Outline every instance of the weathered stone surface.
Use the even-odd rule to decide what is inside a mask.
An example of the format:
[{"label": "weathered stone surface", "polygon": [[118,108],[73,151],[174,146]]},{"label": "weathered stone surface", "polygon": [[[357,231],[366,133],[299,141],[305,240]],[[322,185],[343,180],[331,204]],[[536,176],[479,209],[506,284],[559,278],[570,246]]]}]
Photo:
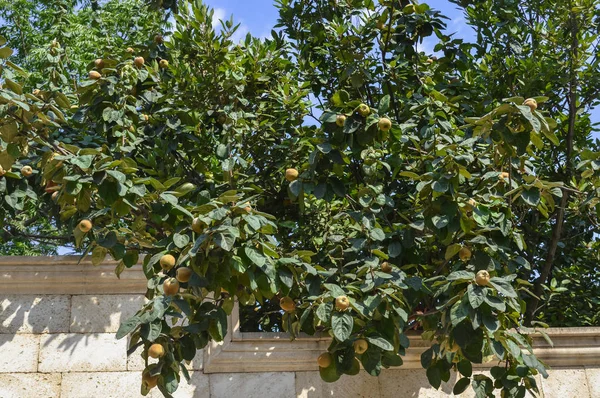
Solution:
[{"label": "weathered stone surface", "polygon": [[295,383],[296,393],[296,397],[301,398],[351,397],[354,398],[366,398],[383,396],[381,392],[378,378],[371,376],[364,371],[355,376],[342,376],[336,383],[327,383],[322,380],[318,371],[311,371],[309,372],[296,372]]},{"label": "weathered stone surface", "polygon": [[569,397],[586,398],[590,398],[590,390],[587,381],[585,368],[568,368],[564,369],[552,369],[549,378],[542,381],[543,398],[564,398]]},{"label": "weathered stone surface", "polygon": [[76,372],[63,374],[61,390],[61,398],[118,398],[141,397],[140,391],[141,373],[135,372],[97,372],[91,373]]},{"label": "weathered stone surface", "polygon": [[95,334],[91,335],[77,334],[49,334],[40,336],[39,372],[77,372],[100,371],[126,371],[126,339],[116,340],[115,334]]},{"label": "weathered stone surface", "polygon": [[600,367],[590,367],[585,369],[591,398],[600,398]]},{"label": "weathered stone surface", "polygon": [[269,397],[286,398],[291,398],[295,397],[295,390],[294,373],[290,372],[281,372],[276,373],[246,373],[210,374],[210,398],[265,398]]},{"label": "weathered stone surface", "polygon": [[0,355],[0,373],[31,372],[36,372],[38,367],[38,356],[40,335],[16,334],[0,334],[0,350],[2,350],[2,355]]},{"label": "weathered stone surface", "polygon": [[[127,357],[127,370],[132,371],[139,371],[145,369],[145,363],[143,358],[141,357],[142,347],[138,347],[131,355]],[[185,367],[189,370],[203,370],[203,350],[198,350],[194,359]],[[149,363],[158,362],[158,359],[149,358]]]},{"label": "weathered stone surface", "polygon": [[69,327],[69,315],[70,297],[65,295],[46,295],[42,296],[28,295],[11,295],[0,298],[0,333],[4,334],[25,333],[56,333],[67,332]]},{"label": "weathered stone surface", "polygon": [[70,327],[70,332],[79,333],[116,333],[121,323],[133,315],[140,309],[143,304],[145,299],[142,295],[136,294],[134,295],[106,295],[92,296],[84,295],[72,297]]},{"label": "weathered stone surface", "polygon": [[380,392],[380,397],[397,397],[402,392],[402,397],[410,398],[414,397],[425,398],[436,398],[447,397],[452,392],[452,383],[442,386],[439,391],[430,386],[424,370],[410,369],[412,370],[395,370],[383,370],[379,378]]},{"label": "weathered stone surface", "polygon": [[18,373],[12,374],[0,374],[0,397],[7,398],[60,398],[61,374],[57,373],[53,374]]}]

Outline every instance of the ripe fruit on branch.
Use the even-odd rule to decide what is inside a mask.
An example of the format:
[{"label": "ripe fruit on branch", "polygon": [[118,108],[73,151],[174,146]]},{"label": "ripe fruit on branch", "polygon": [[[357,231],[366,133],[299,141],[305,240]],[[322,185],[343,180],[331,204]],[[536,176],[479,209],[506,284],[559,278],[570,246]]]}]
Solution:
[{"label": "ripe fruit on branch", "polygon": [[528,106],[532,112],[537,109],[537,102],[536,100],[532,98],[529,98],[525,100],[523,104],[524,105]]},{"label": "ripe fruit on branch", "polygon": [[289,182],[295,181],[298,177],[299,173],[297,169],[293,168],[290,168],[285,171],[285,179]]},{"label": "ripe fruit on branch", "polygon": [[163,290],[165,295],[168,296],[173,296],[177,294],[179,290],[180,285],[178,281],[174,278],[168,278],[163,284]]},{"label": "ripe fruit on branch", "polygon": [[103,59],[99,59],[101,58],[94,60],[95,67],[98,69],[100,69],[104,68],[104,64],[105,66]]},{"label": "ripe fruit on branch", "polygon": [[328,352],[327,352],[320,354],[317,360],[318,365],[322,368],[326,368],[330,366],[332,363],[332,357],[330,353]]},{"label": "ripe fruit on branch", "polygon": [[44,189],[46,193],[50,193],[55,191],[59,189],[59,186],[53,181],[48,181]]},{"label": "ripe fruit on branch", "polygon": [[161,60],[160,60],[159,64],[160,68],[165,69],[169,67],[169,63],[168,60],[164,59],[163,59]]},{"label": "ripe fruit on branch", "polygon": [[131,47],[129,47],[125,50],[129,53],[134,53],[134,49]]},{"label": "ripe fruit on branch", "polygon": [[510,176],[508,172],[501,172],[500,175],[501,178],[504,179],[509,179]]},{"label": "ripe fruit on branch", "polygon": [[176,278],[179,282],[183,283],[187,283],[190,280],[193,273],[192,269],[188,267],[181,267],[176,270]]},{"label": "ripe fruit on branch", "polygon": [[337,115],[336,120],[336,125],[340,127],[343,127],[345,124],[346,120],[346,116],[344,115]]},{"label": "ripe fruit on branch", "polygon": [[153,358],[160,358],[164,356],[165,355],[165,351],[162,345],[157,343],[153,344],[152,344],[148,350],[148,355]]},{"label": "ripe fruit on branch", "polygon": [[90,220],[84,219],[85,220],[81,220],[78,225],[78,229],[82,232],[85,233],[89,232],[92,228],[92,224]]},{"label": "ripe fruit on branch", "polygon": [[392,271],[393,270],[391,265],[386,261],[381,264],[381,271],[385,273],[391,273]]},{"label": "ripe fruit on branch", "polygon": [[349,306],[350,304],[349,300],[347,296],[338,296],[335,301],[335,305],[338,310],[342,311],[346,310]]},{"label": "ripe fruit on branch", "polygon": [[192,226],[191,227],[194,232],[199,234],[202,233],[204,227],[204,223],[198,218],[194,218],[192,222]]},{"label": "ripe fruit on branch", "polygon": [[477,285],[482,286],[487,286],[489,282],[490,278],[490,276],[487,270],[481,270],[477,272],[475,281]]},{"label": "ripe fruit on branch", "polygon": [[466,246],[461,248],[458,254],[460,259],[465,262],[470,260],[472,254],[470,249]]},{"label": "ripe fruit on branch", "polygon": [[477,205],[477,201],[472,198],[470,198],[467,202],[468,206],[472,207],[470,208],[475,208]]},{"label": "ripe fruit on branch", "polygon": [[362,339],[359,339],[355,341],[353,345],[355,353],[360,355],[367,351],[368,347],[368,343],[366,340]]},{"label": "ripe fruit on branch", "polygon": [[385,132],[389,131],[391,129],[392,125],[392,123],[390,119],[386,118],[380,118],[378,124],[379,129]]},{"label": "ripe fruit on branch", "polygon": [[358,112],[361,116],[366,117],[370,114],[371,111],[369,106],[363,103],[364,104],[360,104],[358,108]]},{"label": "ripe fruit on branch", "polygon": [[158,380],[159,375],[152,376],[151,377],[149,372],[148,371],[144,371],[142,375],[142,383],[148,390],[153,388],[157,386]]},{"label": "ripe fruit on branch", "polygon": [[89,78],[93,80],[97,80],[101,78],[102,75],[99,72],[95,71],[90,71],[89,74]]},{"label": "ripe fruit on branch", "polygon": [[161,257],[159,261],[161,267],[164,271],[168,271],[173,268],[174,264],[175,266],[176,261],[175,257],[169,254],[166,254]]},{"label": "ripe fruit on branch", "polygon": [[33,169],[29,166],[23,166],[21,170],[21,174],[25,177],[30,177],[33,173]]},{"label": "ripe fruit on branch", "polygon": [[140,56],[134,58],[134,64],[139,68],[143,66],[145,62],[144,58]]},{"label": "ripe fruit on branch", "polygon": [[295,310],[296,306],[294,300],[289,297],[285,296],[287,297],[282,297],[280,300],[280,308],[287,312],[292,312]]},{"label": "ripe fruit on branch", "polygon": [[244,207],[243,208],[246,213],[250,213],[252,211],[252,207],[249,205],[247,205]]}]

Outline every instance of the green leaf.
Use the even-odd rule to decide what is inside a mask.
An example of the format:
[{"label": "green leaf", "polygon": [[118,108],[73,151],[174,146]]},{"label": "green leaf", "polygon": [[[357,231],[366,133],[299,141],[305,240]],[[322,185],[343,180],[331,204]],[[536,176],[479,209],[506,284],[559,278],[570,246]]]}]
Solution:
[{"label": "green leaf", "polygon": [[96,246],[92,251],[91,260],[93,265],[96,266],[102,263],[105,259],[108,253],[108,249],[104,247],[100,246]]},{"label": "green leaf", "polygon": [[385,240],[385,233],[379,228],[375,228],[370,231],[370,235],[372,239],[377,241],[381,241]]},{"label": "green leaf", "polygon": [[164,384],[165,388],[169,393],[173,393],[177,390],[179,383],[179,374],[175,371],[173,369],[169,369],[166,375],[163,375]]},{"label": "green leaf", "polygon": [[388,246],[388,254],[391,258],[395,258],[399,256],[402,252],[402,245],[401,243],[397,241],[392,241]]},{"label": "green leaf", "polygon": [[249,259],[255,264],[259,267],[261,267],[265,264],[267,259],[261,252],[256,249],[252,247],[244,247],[244,252]]},{"label": "green leaf", "polygon": [[458,371],[464,376],[469,378],[472,374],[472,365],[470,361],[466,359],[462,359],[462,360],[458,362],[457,367]]},{"label": "green leaf", "polygon": [[381,371],[381,349],[373,345],[369,345],[369,347],[366,352],[361,355],[360,360],[362,364],[364,369],[372,376],[378,376]]},{"label": "green leaf", "polygon": [[346,294],[344,290],[340,287],[337,285],[329,283],[322,284],[327,290],[331,292],[331,293],[334,298],[337,297],[342,296]]},{"label": "green leaf", "polygon": [[433,348],[429,348],[423,352],[422,353],[420,357],[421,364],[424,369],[430,368],[434,353]]},{"label": "green leaf", "polygon": [[449,260],[457,254],[461,250],[462,246],[461,244],[452,244],[446,248],[445,255],[445,260]]},{"label": "green leaf", "polygon": [[511,297],[516,298],[518,296],[510,282],[506,280],[499,277],[492,277],[489,282],[490,285],[495,288],[498,292],[506,297]]},{"label": "green leaf", "polygon": [[173,242],[175,246],[182,249],[183,248],[190,242],[190,237],[186,234],[173,233]]},{"label": "green leaf", "polygon": [[368,342],[380,348],[385,351],[393,351],[394,349],[393,345],[387,341],[387,340],[382,337],[378,336],[370,336],[366,338]]},{"label": "green leaf", "polygon": [[435,389],[439,389],[441,385],[441,374],[440,369],[436,366],[434,365],[428,368],[427,369],[426,374],[429,382]]},{"label": "green leaf", "polygon": [[4,59],[9,57],[13,54],[13,50],[11,48],[7,47],[2,47],[4,48],[0,48],[0,58]]},{"label": "green leaf", "polygon": [[143,324],[140,331],[141,335],[144,339],[148,341],[153,342],[158,338],[161,332],[162,328],[162,324],[161,320],[157,320],[150,323]]},{"label": "green leaf", "polygon": [[221,308],[217,308],[215,313],[209,322],[209,326],[208,330],[210,335],[215,341],[219,342],[223,340],[227,333],[227,313]]},{"label": "green leaf", "polygon": [[468,287],[467,292],[470,305],[471,304],[472,308],[476,309],[484,302],[484,298],[485,294],[483,289],[481,286],[477,286],[471,283]]},{"label": "green leaf", "polygon": [[534,187],[528,189],[524,189],[521,193],[521,197],[523,198],[525,202],[531,206],[537,206],[540,201],[540,190]]},{"label": "green leaf", "polygon": [[386,95],[381,98],[378,109],[378,113],[381,115],[383,115],[387,112],[388,112],[390,105],[390,95]]},{"label": "green leaf", "polygon": [[489,295],[485,295],[484,298],[485,302],[491,307],[499,311],[504,312],[506,311],[506,305],[503,300],[497,297]]},{"label": "green leaf", "polygon": [[333,313],[331,321],[332,329],[334,336],[338,341],[343,342],[347,340],[351,335],[354,324],[353,317],[349,313],[345,312],[337,312],[337,311]]},{"label": "green leaf", "polygon": [[476,275],[472,272],[468,271],[455,271],[448,275],[447,280],[450,281],[470,281],[474,279]]},{"label": "green leaf", "polygon": [[116,339],[120,339],[126,336],[130,333],[134,331],[141,323],[141,319],[136,315],[128,319],[120,325],[118,330],[116,334]]},{"label": "green leaf", "polygon": [[471,382],[471,381],[469,377],[465,377],[460,379],[455,383],[453,390],[453,394],[455,395],[459,395],[463,393],[469,386]]}]

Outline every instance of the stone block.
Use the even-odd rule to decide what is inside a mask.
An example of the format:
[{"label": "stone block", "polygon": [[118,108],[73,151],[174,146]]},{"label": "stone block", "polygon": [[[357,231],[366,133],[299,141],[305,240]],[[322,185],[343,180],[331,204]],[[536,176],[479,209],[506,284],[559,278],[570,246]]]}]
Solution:
[{"label": "stone block", "polygon": [[451,375],[450,382],[442,385],[439,390],[434,389],[429,383],[424,369],[388,369],[382,371],[379,377],[380,391],[380,396],[385,397],[399,396],[402,391],[402,397],[411,398],[437,398],[446,397],[451,394],[455,375]]},{"label": "stone block", "polygon": [[269,397],[286,398],[291,398],[295,397],[295,381],[294,373],[290,372],[267,372],[263,373],[241,373],[213,374],[209,375],[210,379],[210,398],[265,398]]},{"label": "stone block", "polygon": [[43,296],[25,295],[9,295],[0,299],[0,333],[4,334],[27,333],[58,333],[67,332],[69,327],[69,315],[70,297],[65,295],[47,295]]},{"label": "stone block", "polygon": [[295,385],[297,398],[316,398],[337,397],[360,398],[367,398],[383,396],[380,391],[379,378],[370,376],[367,372],[362,372],[354,376],[343,375],[337,382],[331,383],[323,382],[318,371],[311,371],[307,372],[296,372]]},{"label": "stone block", "polygon": [[126,339],[117,340],[114,334],[95,334],[91,335],[75,334],[50,334],[41,336],[40,343],[39,366],[39,372],[79,372],[102,371],[126,371]]},{"label": "stone block", "polygon": [[92,296],[86,295],[72,296],[70,327],[70,332],[75,333],[116,333],[121,323],[131,317],[143,306],[145,298],[141,295],[138,294],[134,295],[106,295]]},{"label": "stone block", "polygon": [[36,372],[38,368],[38,356],[40,335],[20,334],[0,334],[0,349],[3,353],[0,356],[0,373]]},{"label": "stone block", "polygon": [[12,374],[0,374],[0,397],[7,398],[59,398],[61,386],[61,374],[57,373],[49,374],[23,373],[16,373]]},{"label": "stone block", "polygon": [[590,398],[590,390],[587,381],[585,368],[554,368],[548,373],[550,374],[549,378],[542,380],[542,388],[544,398],[564,398],[569,397],[586,398]]},{"label": "stone block", "polygon": [[91,373],[83,372],[63,373],[61,392],[61,398],[128,398],[141,397],[140,391],[141,373],[135,372],[97,372]]},{"label": "stone block", "polygon": [[600,367],[589,367],[585,369],[590,393],[592,398],[600,398]]}]

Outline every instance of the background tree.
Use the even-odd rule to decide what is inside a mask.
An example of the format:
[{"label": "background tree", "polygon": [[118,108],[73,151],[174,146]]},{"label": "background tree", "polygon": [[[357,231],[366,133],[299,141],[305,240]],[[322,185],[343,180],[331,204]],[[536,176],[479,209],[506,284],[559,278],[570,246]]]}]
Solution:
[{"label": "background tree", "polygon": [[[557,295],[561,292],[577,292],[579,310],[569,311],[569,317],[578,317],[581,325],[597,325],[598,283],[597,249],[596,238],[600,208],[597,196],[597,180],[594,172],[600,165],[595,154],[598,150],[598,141],[592,139],[591,109],[599,104],[598,95],[600,78],[598,42],[599,36],[600,2],[593,0],[580,1],[514,2],[484,1],[473,2],[453,1],[464,7],[466,19],[477,33],[477,43],[473,46],[479,67],[469,69],[478,72],[477,80],[468,81],[492,88],[488,92],[491,98],[511,97],[523,93],[537,93],[549,97],[543,108],[556,123],[557,145],[550,151],[540,151],[530,158],[537,174],[548,175],[554,180],[565,183],[560,200],[550,207],[539,204],[537,208],[521,209],[520,217],[526,244],[526,258],[534,266],[523,274],[523,278],[533,282],[532,295],[528,302],[527,323],[534,320],[540,297],[553,296],[554,308],[569,308],[573,300],[569,293]],[[548,308],[540,314],[544,321],[557,325],[566,320],[549,313]],[[584,282],[590,289],[578,289],[583,278]],[[551,222],[539,223],[548,217]]]},{"label": "background tree", "polygon": [[[230,40],[236,28],[230,20],[215,31],[212,11],[197,1],[164,4],[168,11],[148,11],[148,25],[136,36],[101,41],[87,63],[69,59],[70,46],[54,38],[48,43],[50,70],[25,58],[19,60],[48,77],[41,82],[8,59],[3,65],[4,88],[0,92],[2,216],[25,226],[29,209],[46,208],[51,222],[73,231],[74,243],[99,264],[108,254],[119,261],[116,273],[141,261],[148,280],[148,304],[119,328],[119,337],[131,334],[131,348],[143,345],[147,366],[142,376],[142,394],[157,385],[166,397],[177,389],[181,373],[187,378],[184,363],[211,340],[223,340],[235,296],[243,303],[278,303],[284,313],[280,325],[291,334],[325,332],[333,337],[328,351],[318,358],[322,378],[330,382],[359,371],[360,364],[374,376],[384,367],[399,366],[408,344],[407,329],[419,329],[432,345],[421,358],[433,387],[449,380],[452,368],[462,373],[453,390],[459,394],[471,385],[480,398],[500,388],[505,396],[523,397],[527,390],[537,390],[534,376],[547,371],[531,352],[532,329],[524,326],[532,272],[529,232],[523,218],[538,211],[540,231],[567,191],[589,195],[579,211],[596,221],[596,214],[588,210],[597,203],[597,153],[590,147],[579,167],[586,184],[570,186],[539,164],[561,146],[552,116],[539,108],[551,96],[507,97],[487,88],[494,74],[487,74],[476,47],[444,35],[443,16],[426,6],[400,1],[279,0],[281,32],[264,41],[248,36],[239,45]],[[435,35],[445,56],[435,59],[417,51],[421,39]],[[472,374],[472,364],[496,359],[490,376]],[[173,15],[176,27],[171,34],[153,27],[166,23],[166,15]],[[84,10],[94,16],[107,5],[95,3]],[[0,50],[3,59],[11,56],[8,45]],[[81,65],[90,70],[85,79]],[[181,324],[166,322],[174,316]],[[316,125],[304,123],[311,116]]]},{"label": "background tree", "polygon": [[[6,38],[4,54],[12,53],[7,65],[14,69],[7,69],[3,77],[9,88],[17,79],[25,92],[36,93],[45,99],[60,98],[64,106],[75,96],[79,82],[87,77],[89,65],[99,56],[115,51],[123,52],[128,43],[146,43],[170,27],[163,14],[149,10],[143,0],[105,1],[99,6],[96,2],[65,0],[27,0],[7,1],[1,0],[0,5],[0,35]],[[45,201],[23,203],[19,208],[21,217],[11,218],[0,207],[0,242],[2,255],[25,255],[56,254],[58,247],[71,242],[73,238],[56,213],[56,208]],[[10,164],[9,152],[0,153],[5,165]],[[3,128],[7,136],[12,133],[12,123]],[[51,196],[55,189],[49,186],[44,195]]]}]

